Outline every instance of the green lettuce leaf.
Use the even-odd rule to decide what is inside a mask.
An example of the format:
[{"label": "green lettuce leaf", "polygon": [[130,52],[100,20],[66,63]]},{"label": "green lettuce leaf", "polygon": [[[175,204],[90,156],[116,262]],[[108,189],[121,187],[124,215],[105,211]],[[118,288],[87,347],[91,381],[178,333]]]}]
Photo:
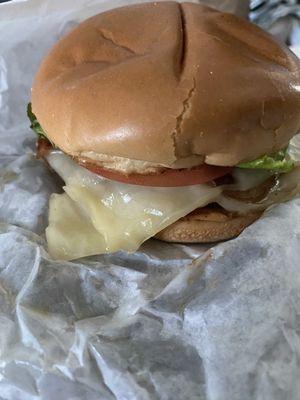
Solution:
[{"label": "green lettuce leaf", "polygon": [[30,128],[41,138],[48,140],[46,134],[42,128],[36,117],[32,111],[32,108],[31,103],[28,103],[27,108],[27,115],[31,123]]},{"label": "green lettuce leaf", "polygon": [[275,172],[283,173],[291,171],[294,167],[294,162],[292,161],[287,153],[287,147],[280,150],[276,153],[269,155],[265,155],[255,160],[243,163],[238,164],[237,167],[241,168],[254,169],[260,169],[269,170]]}]

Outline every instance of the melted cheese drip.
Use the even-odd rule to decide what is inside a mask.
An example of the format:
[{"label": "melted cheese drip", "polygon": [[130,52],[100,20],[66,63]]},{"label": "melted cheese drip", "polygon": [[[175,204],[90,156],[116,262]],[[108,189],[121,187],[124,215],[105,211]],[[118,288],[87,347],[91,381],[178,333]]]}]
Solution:
[{"label": "melted cheese drip", "polygon": [[50,198],[49,225],[46,231],[49,252],[54,258],[65,259],[73,259],[85,256],[121,250],[134,251],[146,240],[177,220],[199,207],[204,206],[218,198],[222,191],[221,187],[212,187],[208,185],[197,185],[184,187],[166,188],[149,187],[124,184],[103,178],[79,166],[67,156],[59,152],[48,155],[48,161],[52,168],[62,177],[66,184],[64,188],[65,194],[61,195],[55,194]]}]

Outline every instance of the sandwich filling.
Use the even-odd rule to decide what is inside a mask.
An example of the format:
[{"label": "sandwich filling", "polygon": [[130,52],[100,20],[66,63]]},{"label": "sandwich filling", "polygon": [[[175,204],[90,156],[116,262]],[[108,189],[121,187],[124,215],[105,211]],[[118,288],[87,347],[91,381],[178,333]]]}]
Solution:
[{"label": "sandwich filling", "polygon": [[[56,258],[63,259],[75,259],[80,257],[122,250],[129,251],[136,251],[142,243],[176,221],[197,209],[215,202],[228,211],[240,214],[246,213],[265,208],[275,203],[287,200],[299,192],[300,186],[299,179],[300,167],[296,167],[288,174],[274,175],[274,179],[270,180],[271,172],[264,170],[252,170],[235,168],[232,173],[234,183],[216,186],[213,182],[189,186],[173,187],[155,187],[127,184],[108,179],[94,173],[78,165],[72,158],[61,152],[53,150],[48,154],[47,160],[50,165],[65,181],[64,194],[53,194],[50,199],[49,210],[49,225],[46,231],[47,240],[50,253]],[[268,186],[262,197],[258,197],[255,203],[246,198],[238,197],[242,193],[247,193],[268,181]]]}]

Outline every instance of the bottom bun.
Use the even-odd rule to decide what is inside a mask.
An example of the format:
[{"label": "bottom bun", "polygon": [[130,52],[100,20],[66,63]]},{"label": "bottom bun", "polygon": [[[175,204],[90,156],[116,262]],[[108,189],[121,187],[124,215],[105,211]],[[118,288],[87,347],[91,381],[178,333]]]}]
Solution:
[{"label": "bottom bun", "polygon": [[180,219],[157,234],[154,238],[169,242],[194,243],[204,243],[213,242],[230,239],[238,235],[249,225],[259,218],[263,211],[253,212],[251,214],[241,215],[230,213],[220,207],[221,208],[215,208],[205,207],[196,210],[192,213]]}]

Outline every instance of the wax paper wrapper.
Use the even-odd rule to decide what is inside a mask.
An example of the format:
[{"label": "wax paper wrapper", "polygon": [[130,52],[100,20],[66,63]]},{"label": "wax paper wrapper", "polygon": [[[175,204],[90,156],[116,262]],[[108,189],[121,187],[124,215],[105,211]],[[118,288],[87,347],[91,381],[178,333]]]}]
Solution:
[{"label": "wax paper wrapper", "polygon": [[44,232],[47,221],[47,206],[50,193],[60,191],[61,184],[34,155],[34,136],[29,130],[25,110],[29,97],[32,78],[43,55],[56,40],[81,20],[95,13],[125,3],[86,0],[44,1],[31,0],[0,5],[0,124],[1,152],[0,202],[0,400],[97,400],[101,399],[138,400],[196,400],[300,399],[300,200],[296,199],[271,209],[236,239],[212,247],[175,245],[150,240],[135,254],[121,253],[91,257],[71,262],[53,261],[47,253]]},{"label": "wax paper wrapper", "polygon": [[250,19],[265,29],[269,31],[280,40],[285,42],[289,45],[296,46],[300,44],[300,4],[298,0],[267,0],[269,1],[261,0],[251,0],[250,4],[251,6]]}]

